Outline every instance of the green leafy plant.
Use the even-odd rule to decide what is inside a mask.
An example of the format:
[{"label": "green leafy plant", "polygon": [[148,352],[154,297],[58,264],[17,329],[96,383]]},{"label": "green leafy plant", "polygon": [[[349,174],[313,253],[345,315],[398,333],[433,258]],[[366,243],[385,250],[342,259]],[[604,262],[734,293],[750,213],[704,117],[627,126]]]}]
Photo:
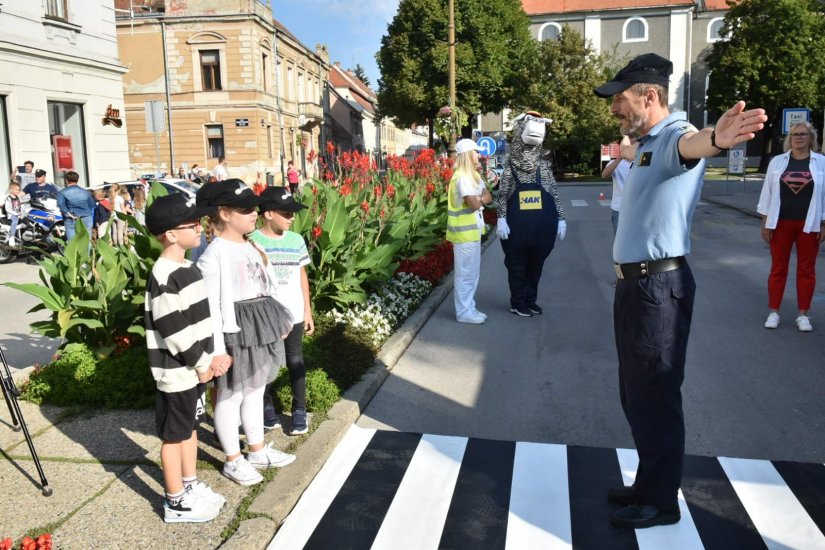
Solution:
[{"label": "green leafy plant", "polygon": [[[317,368],[306,372],[306,405],[307,411],[317,414],[324,414],[340,399],[341,389],[331,380],[325,371]],[[276,380],[277,399],[281,405],[281,410],[288,411],[292,409],[292,394],[287,370],[283,369]]]},{"label": "green leafy plant", "polygon": [[[131,238],[133,249],[113,246],[107,235],[93,243],[83,223],[78,225],[77,235],[67,243],[63,255],[48,256],[40,261],[40,283],[20,283],[8,282],[4,284],[38,298],[41,302],[30,311],[50,310],[50,319],[33,323],[32,328],[38,333],[48,337],[64,339],[64,343],[84,343],[102,357],[109,355],[116,347],[117,340],[126,337],[141,339],[145,336],[143,322],[144,292],[151,269],[161,250],[160,244],[145,228],[129,215],[126,220],[135,231]],[[154,183],[148,203],[167,192],[162,185]]]},{"label": "green leafy plant", "polygon": [[86,406],[112,408],[146,408],[153,405],[155,390],[155,383],[150,371],[145,350],[141,347],[132,347],[113,353],[101,360],[87,344],[71,343],[61,350],[57,358],[47,366],[36,369],[21,387],[21,394],[24,399],[39,404],[45,402],[60,406]]}]

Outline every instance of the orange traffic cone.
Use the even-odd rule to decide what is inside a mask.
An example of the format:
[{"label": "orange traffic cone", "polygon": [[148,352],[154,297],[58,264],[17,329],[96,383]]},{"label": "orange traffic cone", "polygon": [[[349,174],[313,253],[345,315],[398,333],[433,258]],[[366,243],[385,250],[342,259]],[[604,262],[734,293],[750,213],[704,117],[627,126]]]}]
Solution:
[{"label": "orange traffic cone", "polygon": [[604,192],[601,192],[599,195],[598,200],[605,200],[605,196]]}]

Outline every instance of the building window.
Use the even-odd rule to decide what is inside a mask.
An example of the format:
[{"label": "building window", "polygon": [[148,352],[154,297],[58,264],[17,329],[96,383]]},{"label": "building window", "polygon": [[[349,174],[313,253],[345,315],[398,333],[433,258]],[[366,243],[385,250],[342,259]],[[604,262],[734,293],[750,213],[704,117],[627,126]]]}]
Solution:
[{"label": "building window", "polygon": [[285,96],[287,99],[292,100],[294,99],[294,78],[293,71],[292,67],[287,67],[287,83],[286,88],[287,88]]},{"label": "building window", "polygon": [[625,21],[623,28],[623,42],[643,42],[648,40],[648,25],[645,19],[640,17],[631,17]]},{"label": "building window", "polygon": [[268,62],[268,57],[266,53],[262,53],[262,74],[263,90],[267,91],[269,87],[268,78],[269,65]]},{"label": "building window", "polygon": [[542,25],[539,30],[539,41],[558,40],[561,34],[562,30],[561,25],[555,22],[549,22]]},{"label": "building window", "polygon": [[272,135],[272,128],[271,124],[266,126],[267,138],[267,145],[268,155],[270,159],[274,157],[274,153]]},{"label": "building window", "polygon": [[[11,173],[10,148],[7,126],[5,96],[0,96],[0,173],[5,174]],[[3,189],[1,192],[6,192]]]},{"label": "building window", "polygon": [[224,155],[224,137],[222,125],[207,125],[206,128],[207,146],[208,152],[208,158],[218,158]]},{"label": "building window", "polygon": [[707,40],[708,43],[713,43],[723,39],[721,35],[721,30],[724,25],[724,18],[719,18],[711,19],[708,25]]},{"label": "building window", "polygon": [[68,20],[67,0],[46,0],[46,16],[58,19]]},{"label": "building window", "polygon": [[298,89],[298,102],[305,102],[304,87],[304,76],[302,73],[298,73],[297,85]]},{"label": "building window", "polygon": [[60,169],[57,164],[58,157],[52,149],[52,159],[53,164],[52,169],[53,181],[62,182],[65,171],[72,170],[79,174],[81,182],[88,182],[86,165],[85,132],[84,125],[83,106],[78,104],[55,102],[47,102],[50,136],[53,147],[55,135],[69,138],[69,140],[64,140],[61,148]]},{"label": "building window", "polygon": [[206,91],[215,91],[222,90],[221,82],[220,59],[220,54],[219,50],[200,50],[200,60],[202,71],[202,88]]}]

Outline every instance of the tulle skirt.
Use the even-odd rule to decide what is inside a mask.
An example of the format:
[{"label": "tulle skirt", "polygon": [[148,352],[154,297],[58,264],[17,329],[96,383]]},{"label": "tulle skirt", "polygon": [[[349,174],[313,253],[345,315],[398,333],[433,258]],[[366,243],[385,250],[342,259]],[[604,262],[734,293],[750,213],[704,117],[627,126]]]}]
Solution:
[{"label": "tulle skirt", "polygon": [[229,389],[233,391],[241,391],[245,388],[260,388],[274,380],[279,370],[285,363],[283,336],[289,333],[292,327],[292,321],[289,312],[278,302],[271,297],[261,297],[234,303],[236,320],[241,331],[234,333],[225,333],[224,338],[227,352],[233,359],[232,366],[225,375],[216,379],[216,388],[221,389]]}]

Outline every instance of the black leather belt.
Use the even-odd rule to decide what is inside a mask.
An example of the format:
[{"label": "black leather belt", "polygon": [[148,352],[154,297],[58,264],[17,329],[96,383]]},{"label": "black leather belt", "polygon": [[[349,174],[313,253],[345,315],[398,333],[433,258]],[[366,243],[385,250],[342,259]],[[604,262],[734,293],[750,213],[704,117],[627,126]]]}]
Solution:
[{"label": "black leather belt", "polygon": [[675,270],[688,264],[684,256],[679,257],[620,264],[614,264],[616,274],[619,279],[623,279],[639,277],[645,277],[654,274]]}]

